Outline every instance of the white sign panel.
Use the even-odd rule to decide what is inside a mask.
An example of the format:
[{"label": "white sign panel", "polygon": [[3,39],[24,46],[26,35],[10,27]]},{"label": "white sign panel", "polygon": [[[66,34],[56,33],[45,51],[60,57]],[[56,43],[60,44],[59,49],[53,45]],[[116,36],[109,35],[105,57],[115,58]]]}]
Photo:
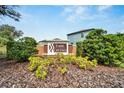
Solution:
[{"label": "white sign panel", "polygon": [[68,53],[68,43],[48,43],[48,55],[54,55],[58,53],[63,53],[65,55],[69,54]]}]

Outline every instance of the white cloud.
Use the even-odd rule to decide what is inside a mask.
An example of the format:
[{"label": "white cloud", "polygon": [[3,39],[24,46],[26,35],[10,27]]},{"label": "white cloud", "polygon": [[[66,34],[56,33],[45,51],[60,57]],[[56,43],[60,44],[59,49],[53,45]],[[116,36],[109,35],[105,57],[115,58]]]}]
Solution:
[{"label": "white cloud", "polygon": [[67,7],[64,7],[63,15],[65,13],[71,13],[73,11],[73,7],[69,7],[71,6]]},{"label": "white cloud", "polygon": [[66,20],[71,22],[75,22],[77,19],[81,19],[82,17],[87,11],[88,6],[65,6],[63,11],[62,14],[62,15],[66,16]]},{"label": "white cloud", "polygon": [[77,8],[76,6],[75,13],[77,15],[82,15],[82,13],[85,13],[87,8],[85,5],[85,7],[83,6],[78,6]]},{"label": "white cloud", "polygon": [[76,16],[74,15],[69,15],[66,20],[70,22],[74,23],[76,19]]},{"label": "white cloud", "polygon": [[111,8],[113,6],[111,5],[101,5],[97,7],[98,9],[98,11],[104,11]]},{"label": "white cloud", "polygon": [[[97,19],[104,20],[109,16],[105,14],[108,14],[104,11],[106,10],[112,7],[113,6],[107,6],[109,5],[104,6],[106,5],[102,6],[96,6],[96,10],[93,10],[93,6],[88,6],[84,5],[86,6],[82,6],[76,5],[78,6],[64,6],[63,10],[61,14],[63,15],[61,16],[65,16],[66,20],[70,22],[74,23],[78,21],[87,20],[96,20]],[[103,11],[105,12],[102,12]]]}]

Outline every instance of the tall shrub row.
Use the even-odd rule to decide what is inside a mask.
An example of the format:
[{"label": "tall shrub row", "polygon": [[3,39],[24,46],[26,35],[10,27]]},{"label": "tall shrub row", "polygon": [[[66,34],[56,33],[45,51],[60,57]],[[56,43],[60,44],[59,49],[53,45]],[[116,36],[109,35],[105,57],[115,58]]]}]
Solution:
[{"label": "tall shrub row", "polygon": [[82,41],[77,43],[77,55],[80,56],[87,56],[91,59],[98,59],[96,60],[100,63],[98,64],[102,64],[110,66],[117,66],[124,67],[124,34],[119,33],[115,34],[107,34],[107,31],[101,29],[97,29],[91,32],[86,36],[86,40]]}]

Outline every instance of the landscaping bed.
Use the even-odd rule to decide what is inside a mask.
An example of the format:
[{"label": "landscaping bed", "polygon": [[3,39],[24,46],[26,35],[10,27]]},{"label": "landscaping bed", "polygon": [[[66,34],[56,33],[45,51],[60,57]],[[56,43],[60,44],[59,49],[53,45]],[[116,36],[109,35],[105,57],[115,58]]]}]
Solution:
[{"label": "landscaping bed", "polygon": [[92,87],[97,88],[107,87],[105,88],[116,87],[124,87],[124,69],[117,68],[115,67],[111,67],[101,66],[99,65],[95,68],[91,70],[78,69],[77,65],[69,64],[67,64],[68,70],[68,72],[63,75],[56,71],[56,68],[52,67],[49,67],[49,72],[45,80],[40,79],[36,78],[35,73],[30,72],[28,68],[29,66],[29,62],[17,63],[13,61],[8,61],[5,59],[1,59],[0,62],[0,87],[6,87],[13,88],[11,87],[23,88],[30,87],[30,88],[34,87],[38,88],[39,87],[44,88],[42,87],[49,88],[58,87],[58,88],[62,87],[77,88],[75,87],[84,88],[88,88]]}]

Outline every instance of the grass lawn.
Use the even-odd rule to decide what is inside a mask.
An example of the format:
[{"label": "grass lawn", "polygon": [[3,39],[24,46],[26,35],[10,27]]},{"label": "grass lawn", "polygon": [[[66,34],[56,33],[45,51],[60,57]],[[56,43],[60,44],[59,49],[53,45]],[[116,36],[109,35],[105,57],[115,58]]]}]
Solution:
[{"label": "grass lawn", "polygon": [[6,46],[2,46],[4,47],[0,47],[0,58],[5,58],[6,56]]}]

